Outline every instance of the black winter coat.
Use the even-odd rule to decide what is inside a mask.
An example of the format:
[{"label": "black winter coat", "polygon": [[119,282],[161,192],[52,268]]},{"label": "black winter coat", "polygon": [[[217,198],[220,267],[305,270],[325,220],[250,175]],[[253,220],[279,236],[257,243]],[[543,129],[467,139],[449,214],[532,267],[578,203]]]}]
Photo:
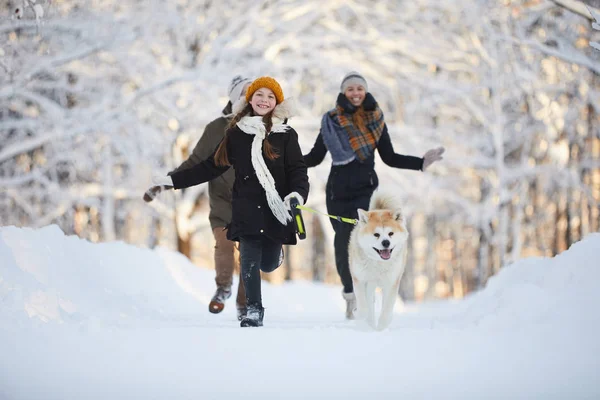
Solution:
[{"label": "black winter coat", "polygon": [[[254,136],[244,132],[236,126],[227,131],[227,150],[228,158],[235,171],[235,178],[232,195],[232,220],[227,233],[228,240],[239,241],[240,237],[250,235],[263,235],[283,244],[297,244],[294,225],[291,221],[286,225],[281,224],[272,213],[268,205],[265,193],[257,177],[251,162],[251,146]],[[291,128],[284,132],[271,132],[265,140],[269,141],[280,156],[273,161],[265,157],[265,162],[274,179],[277,192],[283,198],[291,192],[298,192],[306,202],[309,190],[307,170],[298,141],[298,136],[295,130]],[[215,151],[207,160],[189,169],[176,172],[171,175],[175,190],[193,186],[214,179],[230,168],[216,166],[214,161]]]}]

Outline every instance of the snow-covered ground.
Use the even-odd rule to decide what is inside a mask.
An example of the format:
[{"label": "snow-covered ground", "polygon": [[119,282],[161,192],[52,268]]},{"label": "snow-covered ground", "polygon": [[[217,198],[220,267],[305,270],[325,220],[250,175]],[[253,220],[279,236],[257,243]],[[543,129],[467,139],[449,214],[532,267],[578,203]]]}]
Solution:
[{"label": "snow-covered ground", "polygon": [[0,227],[0,399],[299,399],[600,399],[600,260],[600,234],[593,234],[553,259],[526,259],[503,269],[482,291],[462,301],[400,307],[389,330],[377,333],[343,319],[343,305],[339,287],[300,282],[277,286],[263,283],[263,300],[267,309],[263,329],[239,328],[232,300],[221,315],[208,314],[207,305],[214,288],[214,272],[196,267],[181,255],[164,249],[146,250],[120,243],[94,244],[62,233],[55,225],[36,230]]}]

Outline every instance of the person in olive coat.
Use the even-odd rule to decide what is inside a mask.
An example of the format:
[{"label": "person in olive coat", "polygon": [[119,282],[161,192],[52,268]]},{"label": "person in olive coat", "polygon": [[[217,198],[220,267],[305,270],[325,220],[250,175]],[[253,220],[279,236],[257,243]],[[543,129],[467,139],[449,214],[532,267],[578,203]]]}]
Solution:
[{"label": "person in olive coat", "polygon": [[[379,152],[382,161],[391,167],[423,171],[434,162],[442,159],[443,147],[427,151],[423,158],[398,154],[394,150],[384,119],[383,113],[373,96],[369,93],[366,79],[357,72],[350,72],[343,78],[335,108],[325,113],[322,119],[320,132],[311,151],[304,157],[307,167],[313,167],[321,164],[328,150],[331,154],[332,164],[326,187],[326,205],[329,214],[358,219],[357,209],[368,209],[370,199],[379,183],[375,168],[375,149]],[[346,301],[346,318],[354,320],[356,305],[349,265],[348,243],[354,225],[331,219],[335,233],[334,242],[336,269],[343,285],[343,296]]]},{"label": "person in olive coat", "polygon": [[271,272],[278,267],[282,244],[297,244],[296,234],[290,211],[290,199],[295,198],[303,205],[308,197],[309,185],[306,165],[299,145],[297,132],[283,121],[291,116],[289,106],[284,100],[283,92],[278,82],[270,77],[261,77],[252,82],[246,93],[246,101],[240,104],[222,142],[214,153],[206,160],[188,169],[175,172],[158,182],[150,189],[158,192],[166,188],[180,189],[196,185],[216,178],[233,166],[235,173],[232,197],[232,219],[227,231],[228,239],[240,242],[241,267],[247,302],[247,315],[241,321],[242,327],[263,325],[264,311],[262,304],[260,271]]},{"label": "person in olive coat", "polygon": [[[214,254],[216,290],[208,306],[209,311],[214,314],[222,312],[226,301],[232,294],[233,273],[236,265],[234,242],[227,239],[227,227],[231,221],[231,198],[234,180],[234,173],[233,168],[208,183],[208,194],[210,207],[209,220],[215,240]],[[168,174],[193,167],[206,159],[212,154],[223,139],[228,125],[233,117],[232,110],[233,105],[245,98],[246,91],[252,80],[237,74],[232,80],[227,90],[229,101],[223,110],[222,115],[209,123],[205,128],[203,133],[189,157],[176,168]],[[246,314],[246,298],[240,274],[236,299],[237,316],[240,321]],[[148,202],[153,201],[154,195],[150,195],[143,198]]]}]

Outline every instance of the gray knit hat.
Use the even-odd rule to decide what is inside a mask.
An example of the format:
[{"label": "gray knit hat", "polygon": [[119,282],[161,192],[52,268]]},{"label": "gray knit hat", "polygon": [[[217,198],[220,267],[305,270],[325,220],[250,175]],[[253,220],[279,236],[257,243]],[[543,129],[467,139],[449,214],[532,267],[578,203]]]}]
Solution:
[{"label": "gray knit hat", "polygon": [[228,97],[232,104],[236,103],[236,102],[240,97],[242,93],[243,89],[246,84],[249,84],[253,81],[240,75],[236,75],[232,80],[228,88]]},{"label": "gray knit hat", "polygon": [[362,85],[365,89],[366,92],[368,92],[368,86],[366,81],[364,77],[359,73],[355,71],[352,71],[345,75],[342,81],[340,88],[340,93],[345,93],[346,89],[351,85],[356,84]]}]

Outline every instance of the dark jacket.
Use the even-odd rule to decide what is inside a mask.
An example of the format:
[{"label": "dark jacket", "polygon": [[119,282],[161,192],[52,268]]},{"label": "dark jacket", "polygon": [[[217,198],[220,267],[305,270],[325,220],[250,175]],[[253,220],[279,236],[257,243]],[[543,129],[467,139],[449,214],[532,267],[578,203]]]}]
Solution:
[{"label": "dark jacket", "polygon": [[[225,227],[231,222],[232,214],[232,192],[235,176],[233,169],[230,169],[208,183],[209,202],[210,206],[209,219],[212,229]],[[169,173],[169,175],[175,172],[190,168],[209,158],[222,140],[225,134],[226,128],[231,119],[231,103],[229,102],[223,111],[224,115],[212,121],[206,126],[202,135],[189,158],[178,167]]]},{"label": "dark jacket", "polygon": [[[227,150],[228,158],[235,171],[235,178],[232,195],[232,218],[227,235],[228,239],[238,241],[240,237],[248,235],[264,235],[283,244],[297,244],[294,225],[291,221],[285,226],[278,221],[269,208],[264,190],[260,184],[251,162],[251,146],[254,135],[246,134],[237,126],[228,130]],[[306,200],[308,196],[309,188],[307,169],[299,145],[297,132],[291,128],[282,133],[271,132],[267,139],[276,150],[280,156],[272,161],[265,157],[265,162],[274,179],[276,188],[281,198],[292,192],[297,192]],[[215,166],[214,152],[208,159],[189,169],[176,172],[171,175],[176,190],[212,180],[225,172],[230,168]]]},{"label": "dark jacket", "polygon": [[[375,169],[375,153],[363,161],[357,159],[345,165],[332,165],[328,179],[326,189],[328,208],[330,212],[344,213],[348,216],[356,214],[355,200],[361,198],[360,207],[364,209],[364,198],[368,199],[377,187],[379,182]],[[377,144],[377,149],[383,162],[392,167],[403,169],[422,170],[423,158],[403,155],[395,153],[388,131],[387,126],[384,126],[383,132]],[[308,168],[319,165],[323,160],[327,152],[327,148],[320,132],[311,151],[303,157]],[[346,97],[342,95],[338,98],[338,102],[343,102]],[[368,93],[366,101],[369,99],[374,102],[373,98]],[[354,112],[350,107],[347,111]],[[348,105],[343,103],[342,106]]]}]

